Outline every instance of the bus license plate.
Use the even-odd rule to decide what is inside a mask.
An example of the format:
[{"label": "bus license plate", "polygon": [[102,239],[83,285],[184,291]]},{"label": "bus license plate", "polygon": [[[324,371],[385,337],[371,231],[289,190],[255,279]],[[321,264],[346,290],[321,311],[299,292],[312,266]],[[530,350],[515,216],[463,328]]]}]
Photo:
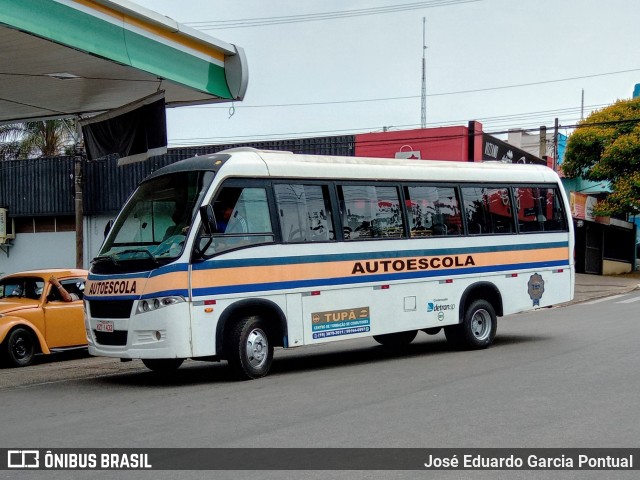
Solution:
[{"label": "bus license plate", "polygon": [[114,325],[112,321],[98,321],[96,325],[96,331],[103,332],[108,332],[110,333],[114,331]]}]

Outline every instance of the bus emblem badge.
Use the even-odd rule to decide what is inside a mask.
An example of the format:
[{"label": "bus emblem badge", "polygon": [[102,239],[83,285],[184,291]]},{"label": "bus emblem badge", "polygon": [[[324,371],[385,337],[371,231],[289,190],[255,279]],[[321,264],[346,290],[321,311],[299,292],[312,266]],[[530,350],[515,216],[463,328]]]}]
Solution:
[{"label": "bus emblem badge", "polygon": [[540,306],[540,300],[544,292],[544,281],[541,275],[536,273],[531,276],[528,282],[528,292],[530,297],[533,301],[533,306]]}]

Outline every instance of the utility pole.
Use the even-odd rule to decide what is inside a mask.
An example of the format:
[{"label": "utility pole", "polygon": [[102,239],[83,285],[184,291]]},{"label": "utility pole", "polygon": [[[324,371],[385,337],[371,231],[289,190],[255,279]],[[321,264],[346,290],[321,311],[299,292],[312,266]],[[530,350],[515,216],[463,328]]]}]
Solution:
[{"label": "utility pole", "polygon": [[553,155],[554,159],[553,164],[553,170],[556,171],[558,170],[558,148],[559,126],[559,121],[557,117],[556,116],[554,123],[554,135],[553,146],[554,150]]},{"label": "utility pole", "polygon": [[584,120],[584,89],[583,87],[581,94],[581,115],[580,119],[581,121]]},{"label": "utility pole", "polygon": [[421,128],[424,129],[426,128],[426,48],[427,50],[426,41],[426,17],[423,17],[423,44],[422,67],[422,73],[421,96]]}]

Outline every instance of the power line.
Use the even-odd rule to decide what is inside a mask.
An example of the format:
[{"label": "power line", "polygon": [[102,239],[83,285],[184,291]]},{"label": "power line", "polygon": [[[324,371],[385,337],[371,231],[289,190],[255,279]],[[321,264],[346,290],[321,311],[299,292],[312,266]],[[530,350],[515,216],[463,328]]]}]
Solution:
[{"label": "power line", "polygon": [[385,14],[413,10],[477,2],[483,0],[430,0],[428,1],[416,2],[404,4],[348,10],[284,16],[267,17],[231,20],[211,20],[205,21],[183,22],[185,24],[201,30],[220,30],[225,29],[255,27],[315,21],[321,21],[364,16]]},{"label": "power line", "polygon": [[[269,138],[286,138],[306,136],[334,134],[343,134],[356,132],[367,133],[380,129],[380,127],[361,127],[359,128],[324,130],[296,132],[259,134],[242,135],[230,137],[200,137],[178,138],[170,140],[172,143],[179,142],[182,144],[197,144],[203,141],[231,141],[236,138],[240,141],[246,141],[246,139]],[[520,120],[533,120],[537,118],[546,119],[564,114],[576,114],[580,112],[580,107],[567,107],[567,108],[529,112],[514,114],[485,117],[478,117],[477,120],[485,125],[493,123],[503,123],[507,122],[511,124]],[[466,118],[461,120],[452,120],[435,123],[428,123],[427,125],[432,127],[443,126],[452,126],[467,122]],[[419,128],[418,124],[402,124],[400,125],[393,125],[392,128],[399,129]],[[607,105],[590,105],[585,108],[595,109],[606,106]],[[536,122],[535,126],[540,127]],[[571,119],[572,122],[578,121]]]},{"label": "power line", "polygon": [[486,91],[521,87],[560,82],[570,81],[589,78],[626,73],[630,73],[640,71],[640,69],[631,69],[629,70],[624,70],[620,71],[603,73],[564,78],[552,80],[541,81],[495,87],[491,87],[453,92],[434,94],[429,95],[431,96],[439,96],[456,94],[471,93]]},{"label": "power line", "polygon": [[[446,92],[427,94],[426,97],[432,97],[454,95],[496,90],[524,87],[545,84],[563,82],[598,77],[628,73],[639,72],[640,68],[633,69],[571,77],[533,82],[465,90]],[[274,104],[252,105],[238,105],[234,107],[237,109],[264,108],[274,108],[303,106],[326,105],[389,101],[403,100],[420,98],[420,95],[403,96],[347,100],[341,100],[314,102],[286,103]],[[228,109],[228,107],[212,106],[203,105],[201,106],[186,106],[182,108],[189,108]]]},{"label": "power line", "polygon": [[[484,131],[479,133],[457,133],[437,135],[426,138],[418,134],[412,137],[405,137],[401,139],[402,142],[425,141],[442,141],[466,138],[470,135],[480,136],[481,135],[489,135],[493,136],[497,135],[506,134],[513,130],[511,129],[503,130]],[[626,123],[640,123],[640,118],[587,123],[581,122],[569,125],[559,125],[559,128],[568,128],[572,129],[579,128],[599,126],[608,126]],[[312,140],[316,137],[290,137],[282,139],[256,140],[251,141],[243,140],[225,142],[225,144],[244,143],[261,143],[270,141],[293,140]],[[384,144],[390,141],[387,137],[362,141],[361,144],[369,146],[379,144]],[[541,128],[539,127],[518,129],[524,133],[540,132]],[[351,142],[332,143],[332,146],[344,146]],[[201,141],[196,143],[184,143],[183,146],[198,145],[202,145]],[[315,132],[318,133],[337,132],[335,131]],[[200,140],[208,140],[204,138]],[[313,146],[314,144],[306,144]],[[317,144],[322,146],[322,143]]]}]

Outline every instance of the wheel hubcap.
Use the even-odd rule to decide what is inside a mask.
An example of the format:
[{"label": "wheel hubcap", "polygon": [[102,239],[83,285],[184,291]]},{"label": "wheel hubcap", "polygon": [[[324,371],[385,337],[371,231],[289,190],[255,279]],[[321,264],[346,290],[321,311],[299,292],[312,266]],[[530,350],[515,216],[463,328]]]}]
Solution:
[{"label": "wheel hubcap", "polygon": [[25,343],[25,339],[21,337],[20,337],[18,338],[17,338],[13,345],[13,352],[16,358],[17,358],[21,359],[25,357],[27,353],[27,348]]},{"label": "wheel hubcap", "polygon": [[253,329],[247,337],[246,350],[248,360],[251,366],[255,368],[259,368],[263,366],[267,360],[268,350],[268,342],[266,334],[260,329]]},{"label": "wheel hubcap", "polygon": [[488,311],[481,309],[475,312],[471,320],[471,331],[475,338],[479,340],[485,340],[489,337],[491,330],[491,317]]}]

